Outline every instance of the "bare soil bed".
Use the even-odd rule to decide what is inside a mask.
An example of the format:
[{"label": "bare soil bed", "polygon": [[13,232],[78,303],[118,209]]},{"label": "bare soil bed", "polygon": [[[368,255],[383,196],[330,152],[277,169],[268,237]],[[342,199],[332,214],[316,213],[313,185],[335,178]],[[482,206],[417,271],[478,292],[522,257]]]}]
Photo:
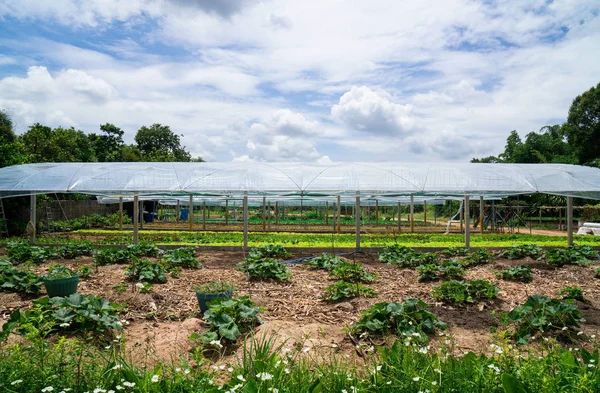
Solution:
[{"label": "bare soil bed", "polygon": [[[571,266],[556,269],[538,261],[499,259],[493,264],[476,267],[466,271],[465,279],[488,279],[501,289],[497,300],[464,307],[454,307],[435,302],[430,289],[439,283],[418,283],[415,269],[402,269],[378,262],[376,254],[355,254],[349,258],[365,264],[371,272],[379,274],[379,278],[371,285],[379,294],[374,298],[359,298],[335,304],[324,301],[322,297],[326,287],[333,283],[326,271],[314,270],[300,264],[290,265],[292,276],[289,282],[263,281],[250,281],[245,274],[234,268],[245,256],[240,252],[212,252],[197,254],[204,266],[196,270],[183,270],[179,278],[170,278],[166,284],[155,284],[152,292],[147,294],[139,293],[135,287],[135,282],[126,282],[125,265],[99,266],[89,280],[81,280],[78,289],[79,293],[100,295],[112,301],[126,303],[128,310],[124,316],[129,323],[124,333],[129,349],[134,356],[151,353],[164,359],[177,358],[192,348],[188,336],[193,332],[200,332],[207,327],[200,318],[193,285],[216,280],[226,280],[234,283],[236,296],[247,295],[265,310],[261,315],[265,322],[258,331],[273,331],[288,345],[318,350],[324,348],[354,355],[356,351],[354,344],[343,329],[359,319],[362,312],[377,302],[402,300],[411,297],[418,297],[431,305],[431,311],[450,325],[449,335],[454,337],[457,351],[486,351],[493,336],[490,329],[499,325],[493,311],[509,311],[516,305],[523,303],[529,295],[536,293],[552,297],[565,286],[582,286],[587,302],[576,302],[586,321],[582,327],[587,335],[597,334],[600,327],[600,280],[593,278],[593,267]],[[495,272],[519,264],[531,265],[534,277],[531,283],[520,283],[501,280],[495,277]],[[12,310],[30,306],[32,298],[0,291],[0,326]],[[73,268],[94,262],[89,256],[74,260],[60,261]],[[44,274],[50,264],[58,261],[49,261],[36,268],[38,274]],[[129,288],[124,292],[119,292],[112,287],[125,281]],[[307,256],[295,254],[292,258]]]}]

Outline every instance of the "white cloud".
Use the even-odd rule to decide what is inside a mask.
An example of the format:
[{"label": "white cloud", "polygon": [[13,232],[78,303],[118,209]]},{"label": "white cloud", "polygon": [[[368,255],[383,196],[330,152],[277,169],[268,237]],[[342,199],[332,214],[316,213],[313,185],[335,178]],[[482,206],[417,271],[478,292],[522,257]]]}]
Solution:
[{"label": "white cloud", "polygon": [[486,155],[491,149],[491,145],[480,138],[476,136],[465,136],[450,127],[441,131],[409,138],[407,141],[410,149],[413,153],[430,158],[429,161],[438,161],[440,158],[444,160],[455,160],[469,158]]},{"label": "white cloud", "polygon": [[411,115],[412,109],[412,105],[403,105],[395,103],[390,95],[384,91],[375,91],[365,86],[359,87],[354,86],[341,97],[338,104],[334,105],[331,110],[331,114],[335,119],[348,127],[357,130],[375,134],[407,134],[415,129],[415,122]]}]

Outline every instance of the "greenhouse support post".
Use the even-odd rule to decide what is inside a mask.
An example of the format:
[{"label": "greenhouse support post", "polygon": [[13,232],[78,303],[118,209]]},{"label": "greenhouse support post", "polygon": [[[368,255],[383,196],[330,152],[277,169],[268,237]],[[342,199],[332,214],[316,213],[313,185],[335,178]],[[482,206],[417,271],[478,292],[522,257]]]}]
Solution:
[{"label": "greenhouse support post", "polygon": [[424,218],[424,226],[428,225],[427,224],[427,203],[425,199],[423,204]]},{"label": "greenhouse support post", "polygon": [[341,233],[341,198],[339,194],[337,197],[337,232],[340,233]]},{"label": "greenhouse support post", "polygon": [[279,205],[277,200],[275,203],[275,224],[278,225],[279,223]]},{"label": "greenhouse support post", "polygon": [[568,195],[567,200],[567,211],[566,216],[567,222],[568,242],[568,246],[573,246],[573,197]]},{"label": "greenhouse support post", "polygon": [[401,232],[401,203],[402,202],[398,201],[398,232]]},{"label": "greenhouse support post", "polygon": [[189,223],[189,231],[191,232],[193,229],[193,195],[190,194],[189,199],[188,217]]},{"label": "greenhouse support post", "polygon": [[329,225],[329,214],[328,201],[326,201],[325,210],[325,225]]},{"label": "greenhouse support post", "polygon": [[30,235],[30,243],[31,245],[35,244],[36,236],[36,194],[32,194],[30,197],[30,221],[32,224],[32,229]]},{"label": "greenhouse support post", "polygon": [[206,202],[207,201],[203,200],[202,210],[203,220],[203,231],[206,231],[206,220],[207,216],[206,211]]},{"label": "greenhouse support post", "polygon": [[134,245],[138,245],[138,232],[139,210],[139,201],[138,193],[134,193],[133,210],[133,241]]},{"label": "greenhouse support post", "polygon": [[123,228],[123,197],[119,197],[119,221],[118,226],[119,224],[119,230],[122,230]]},{"label": "greenhouse support post", "polygon": [[229,201],[227,198],[225,201],[225,225],[228,225],[229,217]]},{"label": "greenhouse support post", "polygon": [[484,201],[483,196],[480,196],[479,216],[480,233],[483,234],[484,232]]},{"label": "greenhouse support post", "polygon": [[268,201],[268,209],[267,226],[267,231],[270,232],[271,230],[271,201]]},{"label": "greenhouse support post", "polygon": [[243,202],[243,247],[245,250],[248,246],[248,196],[247,192],[244,193]]},{"label": "greenhouse support post", "polygon": [[140,226],[140,229],[143,229],[143,222],[144,224],[143,215],[143,210],[144,212],[143,205],[143,201],[140,201],[139,204],[139,210],[138,214],[140,218],[139,222]]},{"label": "greenhouse support post", "polygon": [[332,220],[332,225],[333,225],[332,229],[332,233],[335,233],[336,231],[337,224],[336,223],[336,218],[337,206],[335,202],[334,202],[332,206],[333,213]]},{"label": "greenhouse support post", "polygon": [[360,251],[360,229],[361,223],[360,216],[360,197],[358,194],[356,197],[356,210],[357,212],[355,221],[356,225],[356,251]]},{"label": "greenhouse support post", "polygon": [[379,223],[379,204],[377,198],[375,201],[375,225],[377,226]]},{"label": "greenhouse support post", "polygon": [[460,212],[459,213],[460,229],[460,233],[463,233],[463,227],[464,211],[465,209],[463,205],[461,204],[459,207]]},{"label": "greenhouse support post", "polygon": [[410,231],[411,233],[414,232],[414,194],[411,194],[410,197]]},{"label": "greenhouse support post", "polygon": [[180,221],[180,202],[181,201],[177,200],[176,209],[176,222],[179,223]]},{"label": "greenhouse support post", "polygon": [[465,228],[465,248],[469,249],[470,247],[470,211],[469,206],[470,198],[468,194],[465,194],[464,200]]},{"label": "greenhouse support post", "polygon": [[266,197],[263,197],[262,200],[262,231],[265,232],[266,230]]}]

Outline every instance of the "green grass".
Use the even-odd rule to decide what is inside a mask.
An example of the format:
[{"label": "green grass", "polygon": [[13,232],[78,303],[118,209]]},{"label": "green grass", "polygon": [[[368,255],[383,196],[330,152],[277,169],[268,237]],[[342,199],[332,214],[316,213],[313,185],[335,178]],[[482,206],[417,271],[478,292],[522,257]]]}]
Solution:
[{"label": "green grass", "polygon": [[[355,234],[300,233],[282,232],[250,232],[248,238],[250,248],[264,244],[281,244],[287,247],[331,247],[333,243],[337,247],[355,247]],[[140,241],[150,241],[158,244],[228,246],[240,246],[243,241],[243,232],[200,232],[143,230],[139,232]],[[458,234],[404,234],[361,234],[361,247],[383,247],[396,243],[410,247],[459,247],[464,245],[464,235]],[[536,244],[543,247],[564,247],[567,243],[567,236],[552,236],[521,234],[472,234],[471,241],[471,247],[509,247],[515,245]],[[132,240],[132,231],[99,230],[81,230],[73,233],[95,241],[100,244],[130,244]],[[582,245],[600,246],[600,237],[583,236],[575,236],[575,244]],[[55,243],[66,242],[67,237],[58,236],[44,236],[38,239],[38,243]],[[96,236],[104,238],[96,240]]]}]

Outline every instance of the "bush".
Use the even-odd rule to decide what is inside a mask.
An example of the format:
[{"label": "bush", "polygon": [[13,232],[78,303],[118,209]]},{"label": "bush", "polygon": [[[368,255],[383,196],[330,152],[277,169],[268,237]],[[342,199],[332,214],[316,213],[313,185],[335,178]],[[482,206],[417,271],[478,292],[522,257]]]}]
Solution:
[{"label": "bush", "polygon": [[408,339],[415,342],[428,342],[427,334],[434,334],[436,329],[443,330],[447,329],[447,324],[441,321],[432,313],[427,311],[428,305],[420,299],[407,299],[402,302],[395,302],[389,303],[385,302],[377,303],[363,313],[362,318],[351,327],[354,332],[363,332],[375,334],[384,334],[391,333]]},{"label": "bush", "polygon": [[532,275],[530,266],[525,265],[519,265],[512,268],[507,269],[503,270],[496,274],[496,276],[504,280],[514,281],[529,282],[532,280]]},{"label": "bush", "polygon": [[238,269],[247,273],[250,279],[264,279],[271,278],[279,280],[287,280],[292,277],[288,267],[281,262],[271,258],[266,258],[259,255],[251,253],[238,265]]},{"label": "bush", "polygon": [[435,298],[446,303],[454,304],[469,303],[473,303],[480,300],[486,300],[495,299],[500,289],[487,280],[461,281],[457,281],[453,280],[451,281],[443,282],[441,285],[433,288],[432,293]]},{"label": "bush", "polygon": [[220,298],[209,302],[208,309],[204,315],[204,319],[210,326],[209,330],[203,332],[200,336],[203,343],[215,345],[215,342],[219,342],[223,339],[228,340],[232,342],[238,339],[242,334],[252,327],[262,323],[258,316],[261,311],[248,296],[244,296],[233,299],[224,299]]},{"label": "bush", "polygon": [[350,283],[343,281],[337,281],[336,283],[331,285],[327,287],[325,291],[324,299],[329,300],[333,302],[350,299],[362,296],[365,297],[375,297],[377,294],[375,290],[360,283]]},{"label": "bush", "polygon": [[172,250],[166,252],[161,261],[170,269],[177,267],[182,268],[199,268],[202,266],[199,260],[195,256],[195,249],[192,247],[185,247]]},{"label": "bush", "polygon": [[122,311],[122,307],[103,298],[91,295],[83,295],[75,293],[67,297],[42,298],[32,301],[33,307],[28,310],[17,310],[12,313],[7,322],[2,328],[0,335],[0,340],[6,339],[11,332],[16,329],[20,334],[24,334],[32,327],[40,331],[45,335],[58,332],[91,332],[102,333],[112,330],[121,330],[122,326],[118,313]]},{"label": "bush", "polygon": [[35,295],[39,293],[43,284],[42,278],[32,272],[14,267],[8,260],[0,260],[0,291],[12,292]]},{"label": "bush", "polygon": [[367,271],[363,264],[356,263],[352,263],[344,262],[337,265],[331,272],[329,276],[337,278],[338,280],[345,281],[351,283],[356,283],[360,282],[369,283],[374,281],[378,276]]},{"label": "bush", "polygon": [[303,263],[306,265],[316,269],[331,270],[335,268],[339,264],[344,262],[344,260],[332,254],[322,253],[322,254],[314,258],[308,260]]},{"label": "bush", "polygon": [[590,259],[596,258],[599,254],[590,246],[575,246],[577,245],[565,248],[555,248],[547,251],[546,256],[548,264],[558,267],[561,267],[565,265],[575,265],[588,263]]},{"label": "bush", "polygon": [[493,254],[489,253],[484,249],[479,249],[469,256],[461,261],[465,267],[472,267],[487,264],[493,262],[494,258]]},{"label": "bush", "polygon": [[542,295],[536,294],[528,297],[527,301],[522,305],[516,307],[506,315],[506,321],[515,325],[515,331],[512,337],[520,344],[526,344],[532,336],[539,334],[543,336],[549,333],[563,337],[568,334],[570,329],[579,328],[579,323],[585,321],[576,306],[571,303],[573,301],[564,301],[557,299],[552,299]]},{"label": "bush", "polygon": [[507,258],[511,260],[524,258],[529,257],[538,260],[544,258],[544,253],[542,248],[535,244],[531,244],[529,245],[519,245],[513,246],[505,250],[498,255],[500,257]]},{"label": "bush", "polygon": [[584,293],[582,288],[578,286],[570,286],[564,288],[560,290],[557,294],[562,297],[563,300],[570,299],[582,301],[584,301]]},{"label": "bush", "polygon": [[143,260],[132,264],[128,266],[125,273],[129,278],[131,280],[135,280],[144,282],[155,283],[164,283],[167,281],[166,270],[162,264],[145,260]]},{"label": "bush", "polygon": [[103,248],[95,251],[94,256],[95,260],[95,264],[102,266],[105,265],[118,264],[122,264],[129,263],[136,258],[132,251],[128,249],[124,248]]}]

